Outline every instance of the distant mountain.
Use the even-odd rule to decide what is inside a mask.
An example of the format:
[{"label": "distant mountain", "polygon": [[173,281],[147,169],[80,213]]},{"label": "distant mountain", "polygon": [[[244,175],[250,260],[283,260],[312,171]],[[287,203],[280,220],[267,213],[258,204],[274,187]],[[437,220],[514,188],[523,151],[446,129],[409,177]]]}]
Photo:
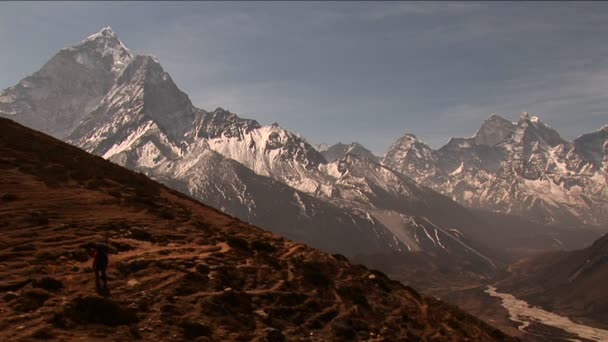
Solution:
[{"label": "distant mountain", "polygon": [[[351,263],[341,255],[330,255],[302,244],[290,241],[222,213],[147,178],[43,134],[0,117],[0,182],[1,196],[0,285],[3,301],[0,340],[124,340],[165,341],[202,340],[225,341],[248,340],[266,341],[307,340],[337,341],[348,340],[422,340],[429,337],[465,341],[511,341],[515,339],[454,307],[432,297],[427,297],[379,272]],[[105,242],[109,251],[109,293],[97,294],[87,249],[98,242]]]},{"label": "distant mountain", "polygon": [[406,134],[393,143],[384,157],[383,162],[385,165],[401,172],[413,179],[424,178],[440,175],[436,153],[421,140],[417,138],[414,134]]},{"label": "distant mountain", "polygon": [[541,306],[549,310],[567,315],[604,328],[608,327],[608,296],[604,285],[608,283],[608,234],[585,249],[567,252],[557,252],[549,253],[533,258],[520,261],[509,268],[510,276],[499,284],[499,288],[527,301],[532,304]]},{"label": "distant mountain", "polygon": [[576,152],[582,156],[584,160],[588,161],[594,164],[595,167],[601,170],[605,173],[608,173],[608,125],[605,125],[598,131],[582,135],[573,141]]},{"label": "distant mountain", "polygon": [[608,221],[608,164],[606,155],[608,140],[606,127],[596,132],[584,135],[571,142],[562,139],[558,133],[535,116],[523,113],[518,122],[511,122],[494,114],[483,123],[475,135],[470,138],[453,138],[444,146],[435,151],[411,135],[407,135],[393,144],[383,160],[383,164],[393,168],[469,207],[519,215],[544,223],[580,224],[605,225]]},{"label": "distant mountain", "polygon": [[376,156],[369,150],[357,142],[354,142],[350,144],[346,144],[338,143],[326,148],[325,150],[321,151],[321,153],[325,158],[328,162],[332,162],[336,160],[344,157],[348,154],[356,155],[366,157],[374,161],[378,161],[381,159]]},{"label": "distant mountain", "polygon": [[100,100],[109,90],[113,85],[116,79],[133,58],[132,54],[118,39],[115,33],[109,28],[105,28],[99,32],[90,36],[79,44],[72,47],[62,49],[43,66],[40,70],[20,81],[16,86],[6,89],[0,93],[0,115],[7,116],[30,127],[40,130],[59,138],[64,138],[78,125],[80,121],[97,106]]}]

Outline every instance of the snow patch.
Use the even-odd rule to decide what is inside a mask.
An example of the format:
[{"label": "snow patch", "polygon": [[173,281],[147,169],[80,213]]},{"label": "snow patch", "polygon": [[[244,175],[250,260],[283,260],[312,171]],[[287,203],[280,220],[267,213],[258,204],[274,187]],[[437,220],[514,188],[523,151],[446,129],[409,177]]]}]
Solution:
[{"label": "snow patch", "polygon": [[0,103],[11,103],[15,101],[16,99],[16,98],[13,94],[9,94],[3,93],[1,94],[0,95]]},{"label": "snow patch", "polygon": [[146,132],[155,126],[155,123],[149,120],[145,125],[141,126],[133,132],[123,141],[120,144],[112,146],[102,157],[105,159],[107,159],[113,156],[129,149],[133,143],[143,136]]},{"label": "snow patch", "polygon": [[444,245],[442,244],[438,235],[438,231],[439,230],[435,229],[435,237],[438,244],[441,248],[446,249]]},{"label": "snow patch", "polygon": [[452,176],[454,176],[463,172],[464,168],[464,162],[461,162],[460,166],[452,172],[449,174]]},{"label": "snow patch", "polygon": [[0,110],[0,114],[9,115],[16,115],[17,113],[18,112],[12,111],[6,111]]},{"label": "snow patch", "polygon": [[159,161],[159,157],[162,157],[162,153],[158,148],[152,141],[149,141],[139,149],[139,153],[138,164],[144,167],[152,168],[156,166]]}]

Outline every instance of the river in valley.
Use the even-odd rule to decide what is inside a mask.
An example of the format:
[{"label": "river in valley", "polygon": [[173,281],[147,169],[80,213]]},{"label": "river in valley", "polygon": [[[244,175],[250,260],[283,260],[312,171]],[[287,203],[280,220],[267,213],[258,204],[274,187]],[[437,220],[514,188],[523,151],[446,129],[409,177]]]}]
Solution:
[{"label": "river in valley", "polygon": [[[498,292],[496,288],[489,285],[485,292],[491,296],[500,298],[502,306],[509,312],[510,320],[518,324],[518,329],[525,332],[529,332],[526,329],[534,322],[561,329],[569,333],[574,334],[585,340],[602,341],[608,341],[608,330],[600,329],[576,323],[566,317],[549,312],[538,307],[530,306],[527,302],[517,299],[512,294]],[[576,341],[583,341],[575,338],[570,338],[567,340]]]}]

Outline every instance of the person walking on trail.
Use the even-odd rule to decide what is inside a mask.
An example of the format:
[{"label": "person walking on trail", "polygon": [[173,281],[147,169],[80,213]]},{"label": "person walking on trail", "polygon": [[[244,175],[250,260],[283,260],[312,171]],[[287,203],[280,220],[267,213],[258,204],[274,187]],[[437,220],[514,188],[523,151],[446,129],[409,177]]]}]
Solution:
[{"label": "person walking on trail", "polygon": [[[109,260],[108,255],[108,246],[104,244],[96,243],[93,248],[94,257],[93,262],[93,267],[95,274],[96,288],[99,290],[107,290],[107,278],[106,271],[108,264]],[[100,287],[100,278],[103,283],[103,287]]]}]

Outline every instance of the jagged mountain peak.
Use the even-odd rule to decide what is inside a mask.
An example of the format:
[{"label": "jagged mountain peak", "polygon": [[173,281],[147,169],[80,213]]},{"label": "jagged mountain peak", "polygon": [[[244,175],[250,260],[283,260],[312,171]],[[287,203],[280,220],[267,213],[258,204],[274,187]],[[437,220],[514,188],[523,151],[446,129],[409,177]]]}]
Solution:
[{"label": "jagged mountain peak", "polygon": [[405,139],[417,141],[423,141],[417,137],[418,136],[412,133],[407,133],[402,137]]},{"label": "jagged mountain peak", "polygon": [[18,84],[3,91],[0,97],[0,116],[11,116],[13,120],[60,138],[66,138],[75,128],[100,102],[114,84],[118,77],[134,57],[111,29],[105,28],[74,45],[60,50],[39,70],[30,76],[24,78]]},{"label": "jagged mountain peak", "polygon": [[398,149],[403,151],[413,149],[431,149],[422,139],[418,138],[415,134],[407,133],[395,141],[391,146],[387,154],[394,150]]},{"label": "jagged mountain peak", "polygon": [[432,174],[436,173],[436,159],[435,152],[419,138],[416,135],[408,133],[396,140],[391,146],[382,160],[382,164],[399,171],[411,177],[415,177],[422,173],[428,174]]},{"label": "jagged mountain peak", "polygon": [[486,121],[491,120],[489,121],[496,120],[507,120],[505,119],[497,113],[493,113],[487,118],[489,119],[486,119]]},{"label": "jagged mountain peak", "polygon": [[347,144],[340,142],[332,146],[344,148],[349,152],[347,153],[361,149],[367,150],[368,151],[361,143],[354,141],[355,142],[347,143]]},{"label": "jagged mountain peak", "polygon": [[88,39],[86,40],[94,40],[100,38],[117,38],[117,35],[110,26],[106,26],[96,33],[92,34],[86,38]]},{"label": "jagged mountain peak", "polygon": [[131,61],[134,57],[130,50],[125,46],[114,31],[110,27],[106,27],[99,31],[89,36],[77,44],[67,48],[62,49],[61,52],[71,54],[78,63],[84,65],[89,65],[99,63],[98,58],[105,64],[109,64],[113,73],[118,76]]},{"label": "jagged mountain peak", "polygon": [[440,148],[440,150],[459,149],[466,149],[474,147],[476,141],[472,138],[462,137],[451,137],[448,141],[444,146]]},{"label": "jagged mountain peak", "polygon": [[149,55],[136,55],[128,65],[118,79],[119,84],[126,82],[139,81],[145,81],[149,83],[153,83],[168,82],[173,83],[171,77],[164,70],[156,57]]},{"label": "jagged mountain peak", "polygon": [[143,90],[143,109],[145,114],[152,119],[172,137],[178,139],[182,137],[191,127],[196,115],[196,111],[188,96],[177,87],[168,73],[164,71],[157,58],[153,56],[145,55],[138,55],[129,65],[117,83],[121,85],[121,81],[141,83]]},{"label": "jagged mountain peak", "polygon": [[514,131],[516,126],[511,122],[496,114],[492,114],[489,118],[484,121],[474,136],[475,144],[481,145],[494,146],[510,136]]},{"label": "jagged mountain peak", "polygon": [[608,124],[599,129],[599,130],[589,133],[584,134],[576,138],[573,142],[576,149],[586,160],[594,163],[599,166],[604,163],[603,169],[608,171]]},{"label": "jagged mountain peak", "polygon": [[310,144],[319,152],[323,152],[328,150],[330,146],[326,143],[322,143],[320,144]]},{"label": "jagged mountain peak", "polygon": [[550,128],[549,124],[548,126],[543,120],[542,122],[540,117],[536,115],[532,115],[527,112],[523,112],[520,116],[520,117],[519,121],[515,124],[517,124],[517,126],[525,126],[532,125],[536,127],[545,127]]},{"label": "jagged mountain peak", "polygon": [[340,161],[351,162],[361,162],[372,163],[376,164],[376,162],[370,158],[366,157],[367,156],[357,154],[355,153],[347,152],[341,159],[340,157]]},{"label": "jagged mountain peak", "polygon": [[339,159],[348,154],[354,154],[364,156],[376,161],[380,159],[373,154],[373,153],[358,142],[353,142],[346,144],[339,142],[321,152],[325,159],[329,162]]},{"label": "jagged mountain peak", "polygon": [[202,138],[207,138],[212,139],[224,137],[237,137],[241,139],[247,134],[253,130],[261,127],[259,123],[254,120],[241,118],[235,114],[221,107],[218,107],[211,112],[202,111],[195,124],[194,132],[197,137]]},{"label": "jagged mountain peak", "polygon": [[155,132],[162,136],[161,140],[180,142],[186,133],[192,129],[192,124],[196,117],[197,111],[186,94],[177,87],[169,75],[163,69],[155,57],[147,55],[137,55],[131,61],[93,111],[91,111],[73,131],[67,139],[90,152],[109,157],[127,149],[145,135]]},{"label": "jagged mountain peak", "polygon": [[527,144],[532,143],[543,143],[553,147],[562,144],[566,144],[567,142],[561,138],[558,132],[545,123],[541,121],[538,116],[530,115],[526,112],[523,112],[517,124],[516,131],[512,138],[515,143],[523,143]]},{"label": "jagged mountain peak", "polygon": [[425,142],[414,134],[410,133],[406,133],[394,142],[389,149],[389,152],[396,148],[405,149],[409,149],[415,147],[428,147]]},{"label": "jagged mountain peak", "polygon": [[213,110],[212,112],[217,113],[224,113],[233,114],[230,111],[218,106],[218,107]]}]

